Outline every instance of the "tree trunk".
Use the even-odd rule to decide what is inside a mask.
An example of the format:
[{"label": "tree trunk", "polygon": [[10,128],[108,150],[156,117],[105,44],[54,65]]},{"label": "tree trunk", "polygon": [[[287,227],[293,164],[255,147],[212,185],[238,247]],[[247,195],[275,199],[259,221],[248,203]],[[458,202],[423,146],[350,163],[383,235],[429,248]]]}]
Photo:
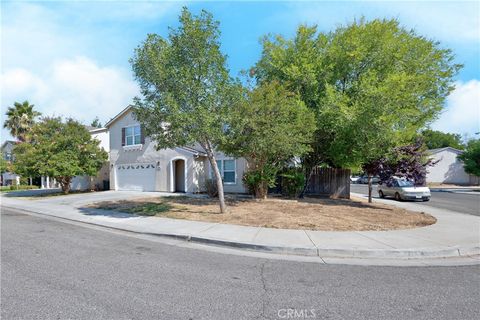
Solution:
[{"label": "tree trunk", "polygon": [[368,177],[368,203],[372,203],[372,175],[369,174]]},{"label": "tree trunk", "polygon": [[59,181],[62,190],[64,194],[68,194],[70,191],[71,186],[71,182],[72,178],[70,177],[59,177],[61,178],[56,178],[57,181]]},{"label": "tree trunk", "polygon": [[301,192],[298,197],[301,199],[303,199],[305,195],[306,191],[308,187],[309,182],[313,174],[313,173],[315,166],[311,166],[313,167],[310,167],[308,177],[306,177],[304,184],[304,186]]},{"label": "tree trunk", "polygon": [[268,191],[268,187],[266,183],[265,182],[261,182],[255,189],[255,198],[264,200],[265,199],[267,198]]},{"label": "tree trunk", "polygon": [[213,149],[210,143],[210,142],[207,141],[203,146],[206,152],[212,168],[214,172],[216,182],[217,186],[218,195],[220,208],[220,213],[226,213],[227,209],[224,197],[223,181],[216,161]]}]

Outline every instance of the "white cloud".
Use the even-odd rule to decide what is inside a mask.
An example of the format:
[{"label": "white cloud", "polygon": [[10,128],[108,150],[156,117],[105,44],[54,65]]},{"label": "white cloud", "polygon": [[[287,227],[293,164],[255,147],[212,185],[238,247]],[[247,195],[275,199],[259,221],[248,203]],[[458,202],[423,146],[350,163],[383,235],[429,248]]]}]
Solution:
[{"label": "white cloud", "polygon": [[[128,57],[124,56],[125,48],[130,49],[125,34],[117,31],[114,23],[133,24],[139,21],[154,21],[165,18],[172,11],[177,15],[181,3],[147,2],[117,2],[59,3],[50,4],[26,2],[20,3],[16,2],[2,3],[2,17],[8,17],[1,20],[1,79],[1,111],[0,118],[3,124],[5,110],[15,102],[27,100],[35,105],[38,110],[47,115],[56,115],[71,116],[87,124],[97,115],[103,122],[107,121],[131,102],[133,97],[139,94],[138,86],[131,78],[131,73],[126,62]],[[1,141],[10,138],[6,130],[2,129]]]},{"label": "white cloud", "polygon": [[2,63],[3,69],[10,68],[24,68],[40,70],[56,59],[71,57],[73,52],[75,56],[84,54],[85,48],[89,47],[85,42],[85,36],[78,32],[74,38],[68,35],[65,29],[60,27],[62,16],[51,10],[36,4],[20,3],[10,3],[4,8],[2,4],[2,17],[8,13],[9,19],[3,19],[2,24],[1,50],[2,56]]},{"label": "white cloud", "polygon": [[437,121],[432,124],[433,129],[442,131],[462,134],[466,133],[472,135],[475,133],[480,131],[480,81],[475,79],[467,82],[456,82],[456,88],[450,95],[447,100],[447,106],[445,111]]},{"label": "white cloud", "polygon": [[421,33],[425,33],[434,37],[439,40],[452,42],[459,41],[472,42],[470,41],[480,42],[480,16],[478,13],[480,9],[480,4],[476,1],[470,2],[427,2],[383,3],[387,12],[398,15],[401,22],[416,29]]},{"label": "white cloud", "polygon": [[77,57],[70,60],[62,60],[55,62],[45,75],[35,74],[24,69],[16,69],[8,70],[1,75],[0,81],[2,89],[2,109],[12,105],[14,101],[21,101],[28,100],[36,106],[38,111],[46,115],[54,115],[71,116],[87,124],[97,116],[104,122],[110,119],[131,102],[133,97],[140,93],[137,84],[130,78],[129,73],[122,69],[114,66],[100,67],[93,61],[85,57]]}]

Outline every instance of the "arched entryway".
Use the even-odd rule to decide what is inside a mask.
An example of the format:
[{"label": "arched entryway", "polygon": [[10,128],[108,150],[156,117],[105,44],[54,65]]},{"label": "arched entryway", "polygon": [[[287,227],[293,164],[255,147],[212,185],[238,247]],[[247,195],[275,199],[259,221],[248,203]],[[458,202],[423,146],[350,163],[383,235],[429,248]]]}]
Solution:
[{"label": "arched entryway", "polygon": [[172,178],[173,186],[173,192],[186,192],[186,161],[183,159],[174,159],[176,160],[172,160],[172,166],[173,180]]}]

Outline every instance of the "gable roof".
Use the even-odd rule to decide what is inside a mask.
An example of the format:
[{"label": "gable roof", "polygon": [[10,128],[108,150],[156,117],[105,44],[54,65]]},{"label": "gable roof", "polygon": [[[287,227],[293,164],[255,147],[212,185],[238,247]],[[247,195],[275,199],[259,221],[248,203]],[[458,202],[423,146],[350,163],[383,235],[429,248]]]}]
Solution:
[{"label": "gable roof", "polygon": [[108,128],[116,121],[131,110],[133,107],[132,105],[128,105],[128,106],[115,116],[105,124],[105,127]]},{"label": "gable roof", "polygon": [[431,149],[427,150],[428,153],[433,155],[434,154],[444,151],[449,151],[457,154],[458,155],[463,153],[463,151],[452,147],[443,147],[445,148],[441,148]]}]

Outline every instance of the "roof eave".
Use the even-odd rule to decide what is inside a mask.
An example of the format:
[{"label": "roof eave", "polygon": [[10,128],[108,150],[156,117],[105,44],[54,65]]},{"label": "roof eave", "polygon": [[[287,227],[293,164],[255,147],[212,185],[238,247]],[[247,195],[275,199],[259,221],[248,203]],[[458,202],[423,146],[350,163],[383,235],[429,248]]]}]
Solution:
[{"label": "roof eave", "polygon": [[119,113],[105,124],[105,128],[107,128],[107,129],[116,121],[129,111],[130,111],[131,107],[132,108],[134,107],[131,105],[129,105]]}]

